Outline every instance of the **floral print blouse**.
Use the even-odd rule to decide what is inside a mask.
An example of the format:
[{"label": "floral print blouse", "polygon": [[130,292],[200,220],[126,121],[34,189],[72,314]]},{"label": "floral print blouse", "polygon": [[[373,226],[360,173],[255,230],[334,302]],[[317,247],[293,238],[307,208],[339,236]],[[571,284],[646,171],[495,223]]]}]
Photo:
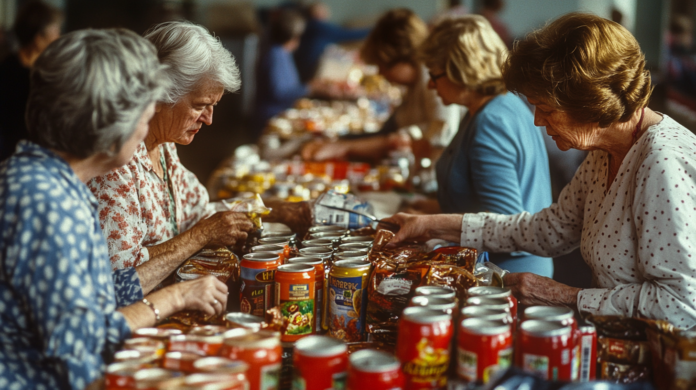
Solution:
[{"label": "floral print blouse", "polygon": [[[171,239],[179,232],[187,231],[200,220],[212,214],[207,191],[194,174],[185,168],[180,162],[174,143],[166,143],[159,146],[166,165],[167,175],[170,179],[174,204],[172,209],[167,183],[156,174],[144,143],[140,143],[131,161],[124,166],[92,180],[87,184],[99,201],[99,220],[107,241],[112,266],[114,270],[140,266],[149,260],[148,246],[160,244]],[[174,220],[170,210],[174,210]]]},{"label": "floral print blouse", "polygon": [[634,144],[624,159],[614,180],[607,189],[608,153],[596,150],[589,154],[555,204],[535,214],[498,215],[489,213],[467,214],[463,217],[461,244],[493,252],[527,251],[541,256],[559,256],[580,247],[583,257],[592,270],[594,288],[584,289],[577,295],[578,310],[603,315],[616,315],[668,320],[677,327],[688,329],[696,326],[696,204],[696,136],[671,118],[663,114],[663,121],[650,127]]},{"label": "floral print blouse", "polygon": [[82,389],[103,375],[105,366],[122,340],[130,336],[130,329],[123,315],[117,311],[113,278],[124,279],[131,294],[142,296],[135,270],[113,273],[110,269],[106,244],[98,222],[96,199],[65,161],[50,151],[28,141],[21,141],[14,155],[0,166],[0,290],[0,389]]}]

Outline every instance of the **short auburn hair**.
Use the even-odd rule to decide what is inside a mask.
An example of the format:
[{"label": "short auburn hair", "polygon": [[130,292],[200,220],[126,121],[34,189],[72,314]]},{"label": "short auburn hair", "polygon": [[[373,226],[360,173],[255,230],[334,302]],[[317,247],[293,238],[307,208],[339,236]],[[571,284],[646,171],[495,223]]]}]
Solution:
[{"label": "short auburn hair", "polygon": [[542,28],[531,33],[522,40],[516,42],[503,67],[503,77],[508,89],[542,101],[568,113],[573,118],[581,122],[597,123],[604,128],[614,123],[628,121],[636,111],[647,105],[652,89],[649,71],[645,69],[645,58],[636,40],[631,33],[619,24],[591,14],[581,13],[570,13],[559,18]]},{"label": "short auburn hair", "polygon": [[442,70],[453,83],[465,86],[485,95],[495,95],[505,92],[505,86],[502,76],[501,66],[507,55],[508,51],[502,40],[485,18],[479,15],[468,15],[463,17],[451,19],[446,19],[436,25],[419,50],[419,57],[429,69],[437,68]]},{"label": "short auburn hair", "polygon": [[400,62],[417,63],[417,49],[426,38],[428,34],[428,28],[424,21],[410,9],[400,8],[389,11],[380,18],[363,45],[360,52],[361,57],[366,63],[376,65],[392,66]]}]

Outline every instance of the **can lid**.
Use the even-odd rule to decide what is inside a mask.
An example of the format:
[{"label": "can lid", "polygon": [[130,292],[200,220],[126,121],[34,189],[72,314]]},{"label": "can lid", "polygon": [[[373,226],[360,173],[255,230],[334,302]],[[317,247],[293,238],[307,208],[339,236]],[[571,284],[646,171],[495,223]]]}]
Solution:
[{"label": "can lid", "polygon": [[[250,329],[259,330],[264,322],[263,318],[246,313],[240,313],[236,312],[226,314],[226,320],[231,323],[240,325],[241,327]],[[224,332],[223,336],[227,334],[229,332]]]},{"label": "can lid", "polygon": [[468,318],[461,321],[460,326],[461,329],[465,329],[471,333],[485,335],[496,335],[511,332],[511,326],[501,321],[496,321],[479,318]]},{"label": "can lid", "polygon": [[416,296],[432,296],[455,297],[456,293],[453,289],[443,286],[420,286],[415,289]]},{"label": "can lid", "polygon": [[246,260],[260,262],[274,262],[279,260],[279,257],[277,253],[269,252],[255,252],[253,253],[249,253],[243,256],[243,259]]},{"label": "can lid", "polygon": [[476,296],[474,297],[470,297],[466,300],[467,305],[482,306],[488,306],[498,308],[507,308],[509,311],[509,302],[504,298],[492,298],[486,297]]},{"label": "can lid", "polygon": [[510,316],[509,310],[499,309],[493,307],[485,306],[466,306],[461,309],[460,313],[462,317],[471,318],[481,318],[489,320],[507,320]]},{"label": "can lid", "polygon": [[232,329],[224,333],[224,343],[227,345],[233,345],[248,348],[274,348],[280,345],[280,333],[262,330],[258,331],[242,328],[238,328],[236,329]]},{"label": "can lid", "polygon": [[169,351],[177,351],[177,349],[172,348],[171,343],[182,342],[200,342],[207,343],[218,344],[222,343],[223,338],[222,334],[214,335],[210,335],[186,334],[170,336],[170,342]]},{"label": "can lid", "polygon": [[285,245],[277,244],[263,244],[261,245],[257,245],[252,247],[251,250],[252,253],[257,253],[264,252],[275,253],[277,254],[284,251],[285,249]]},{"label": "can lid", "polygon": [[239,379],[231,373],[194,373],[196,374],[187,375],[184,380],[185,389],[188,389],[190,385],[192,389],[198,389],[202,388],[206,390],[224,390],[237,387],[234,386],[240,384],[240,379]]},{"label": "can lid", "polygon": [[136,381],[145,381],[165,379],[177,377],[182,376],[182,373],[161,368],[146,368],[142,369],[135,373],[134,377]]},{"label": "can lid", "polygon": [[124,362],[120,362],[109,364],[106,369],[107,374],[127,375],[131,375],[138,371],[142,368],[142,363],[137,361],[126,361]]},{"label": "can lid", "polygon": [[318,257],[304,256],[300,256],[302,257],[297,257],[289,259],[287,263],[294,264],[298,263],[305,264],[309,264],[313,265],[322,264],[325,262],[320,258]]},{"label": "can lid", "polygon": [[345,243],[368,242],[371,243],[375,240],[373,236],[350,236],[342,239],[342,242]]},{"label": "can lid", "polygon": [[263,238],[259,239],[259,243],[265,245],[284,245],[289,243],[290,239],[289,238],[279,237],[266,237],[268,238]]},{"label": "can lid", "polygon": [[337,267],[345,268],[356,269],[367,267],[369,267],[371,264],[368,262],[360,260],[354,260],[350,259],[352,260],[341,260],[334,263],[334,268]]},{"label": "can lid", "polygon": [[527,319],[536,319],[550,321],[559,321],[569,319],[574,317],[574,313],[572,309],[566,307],[548,306],[533,306],[525,308],[524,313],[524,317]]},{"label": "can lid", "polygon": [[378,373],[389,372],[398,370],[400,368],[400,364],[396,357],[388,353],[381,351],[368,349],[352,353],[349,357],[350,366],[357,371],[363,372]]},{"label": "can lid", "polygon": [[304,255],[305,254],[314,254],[329,255],[334,251],[329,247],[306,247],[308,248],[303,248],[299,250],[300,253]]},{"label": "can lid", "polygon": [[312,239],[308,240],[302,241],[302,246],[306,248],[309,247],[327,247],[331,248],[332,246],[332,240],[326,239]]},{"label": "can lid", "polygon": [[195,326],[186,334],[191,335],[212,336],[221,335],[228,329],[223,326],[215,325],[202,325],[198,326]]},{"label": "can lid", "polygon": [[312,233],[322,232],[333,231],[342,231],[346,230],[344,227],[335,225],[321,225],[319,226],[313,226],[309,228],[309,232]]},{"label": "can lid", "polygon": [[194,361],[204,357],[204,355],[189,351],[173,351],[165,353],[164,357],[168,360],[173,359],[175,360]]},{"label": "can lid", "polygon": [[286,264],[278,266],[277,272],[297,273],[301,273],[314,272],[315,268],[309,264],[296,263],[294,264]]},{"label": "can lid", "polygon": [[304,356],[317,357],[328,357],[347,353],[347,345],[342,341],[326,336],[307,336],[295,342],[295,352]]},{"label": "can lid", "polygon": [[541,320],[528,320],[520,323],[520,330],[527,334],[538,337],[544,337],[559,336],[570,335],[571,328],[558,323]]},{"label": "can lid", "polygon": [[510,289],[501,287],[491,286],[478,286],[476,287],[472,287],[467,290],[469,296],[484,296],[492,298],[506,298],[512,295]]},{"label": "can lid", "polygon": [[213,356],[207,356],[209,357],[204,357],[197,360],[192,364],[194,368],[200,371],[223,371],[226,373],[243,373],[247,371],[249,367],[248,363],[238,360],[233,360],[221,357]]},{"label": "can lid", "polygon": [[437,310],[433,310],[429,308],[425,307],[408,307],[403,311],[402,318],[407,319],[412,322],[428,324],[437,322],[442,321],[451,320],[452,316],[441,311]]},{"label": "can lid", "polygon": [[310,237],[318,239],[321,238],[329,239],[333,241],[337,241],[338,240],[345,235],[345,232],[339,231],[332,231],[330,232],[324,232],[310,233]]},{"label": "can lid", "polygon": [[436,309],[440,310],[445,309],[454,309],[456,305],[453,299],[442,298],[438,297],[426,296],[415,296],[411,299],[411,303],[415,306],[419,306],[426,307],[430,309]]},{"label": "can lid", "polygon": [[178,335],[183,334],[181,330],[176,329],[156,328],[153,327],[149,328],[142,328],[135,330],[134,335],[142,337],[167,338],[174,335]]},{"label": "can lid", "polygon": [[339,249],[344,250],[351,250],[368,249],[372,246],[371,242],[355,242],[353,243],[343,243],[339,245]]},{"label": "can lid", "polygon": [[367,260],[367,255],[365,254],[361,255],[355,256],[347,256],[349,257],[342,256],[338,256],[337,259],[339,261],[361,261],[366,262]]}]

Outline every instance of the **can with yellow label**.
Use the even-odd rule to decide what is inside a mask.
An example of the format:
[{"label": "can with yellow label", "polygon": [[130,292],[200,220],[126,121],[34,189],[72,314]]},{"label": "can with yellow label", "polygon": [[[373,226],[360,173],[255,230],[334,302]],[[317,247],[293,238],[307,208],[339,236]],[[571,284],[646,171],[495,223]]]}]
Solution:
[{"label": "can with yellow label", "polygon": [[348,342],[363,341],[365,332],[365,316],[367,304],[367,295],[366,291],[370,267],[370,263],[358,260],[346,260],[335,262],[330,272],[327,303],[328,308],[327,319],[330,336]]}]

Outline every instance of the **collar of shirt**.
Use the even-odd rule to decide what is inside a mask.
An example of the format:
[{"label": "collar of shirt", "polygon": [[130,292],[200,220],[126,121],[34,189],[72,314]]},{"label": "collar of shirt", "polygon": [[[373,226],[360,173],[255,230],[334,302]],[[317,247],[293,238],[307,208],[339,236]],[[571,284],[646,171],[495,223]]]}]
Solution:
[{"label": "collar of shirt", "polygon": [[92,209],[96,212],[98,205],[98,201],[88,187],[83,183],[64,159],[49,149],[32,142],[25,140],[21,140],[17,147],[14,158],[31,158],[40,160],[41,164],[45,165],[49,172],[55,172],[57,169],[57,174],[64,176],[71,190],[74,190],[77,196],[86,203],[90,205]]}]

